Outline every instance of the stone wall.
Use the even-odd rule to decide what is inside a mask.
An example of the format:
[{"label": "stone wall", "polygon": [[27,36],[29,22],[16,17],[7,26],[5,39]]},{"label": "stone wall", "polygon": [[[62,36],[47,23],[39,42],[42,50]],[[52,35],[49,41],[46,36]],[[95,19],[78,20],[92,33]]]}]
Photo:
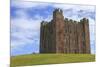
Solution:
[{"label": "stone wall", "polygon": [[53,13],[53,19],[49,22],[42,21],[41,23],[40,32],[40,53],[85,53],[89,54],[90,52],[90,44],[89,29],[89,20],[85,18],[81,19],[80,21],[76,21],[71,19],[65,18],[64,20],[63,11],[60,9],[55,9],[55,11]]}]

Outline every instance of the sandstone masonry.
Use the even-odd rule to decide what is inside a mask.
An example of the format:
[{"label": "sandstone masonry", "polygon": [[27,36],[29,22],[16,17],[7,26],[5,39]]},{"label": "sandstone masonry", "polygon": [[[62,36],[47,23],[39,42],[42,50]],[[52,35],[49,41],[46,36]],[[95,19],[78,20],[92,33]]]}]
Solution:
[{"label": "sandstone masonry", "polygon": [[89,20],[85,18],[81,19],[78,23],[78,21],[75,21],[71,19],[65,18],[64,20],[63,11],[60,9],[55,9],[53,13],[53,19],[49,22],[43,21],[41,22],[40,33],[40,53],[72,53],[76,54],[74,53],[90,54],[90,44],[89,29]]}]

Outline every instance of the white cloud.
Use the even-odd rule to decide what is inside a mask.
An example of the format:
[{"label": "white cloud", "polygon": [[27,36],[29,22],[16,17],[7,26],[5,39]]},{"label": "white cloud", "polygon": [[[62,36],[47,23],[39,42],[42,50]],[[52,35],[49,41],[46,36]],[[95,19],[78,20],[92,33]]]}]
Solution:
[{"label": "white cloud", "polygon": [[[56,4],[40,3],[26,2],[22,2],[14,1],[12,4],[12,6],[18,7],[23,9],[21,9],[16,11],[16,15],[18,15],[18,17],[16,18],[11,19],[11,39],[12,37],[11,44],[11,48],[16,48],[26,45],[24,44],[28,44],[29,47],[29,44],[35,43],[37,43],[34,41],[37,41],[38,43],[39,39],[40,25],[40,23],[42,20],[49,21],[52,19],[52,15],[47,15],[49,16],[45,19],[43,19],[43,17],[37,14],[32,18],[29,19],[27,15],[27,14],[24,9],[30,8],[34,7],[34,9],[38,7],[39,9],[41,8],[45,8],[50,5],[55,8],[59,8],[63,9],[64,13],[64,16],[75,20],[79,20],[81,19],[77,16],[78,12],[78,11],[83,10],[86,12],[86,11],[90,12],[88,11],[92,12],[96,9],[95,8],[94,6],[87,6],[73,5],[69,5],[63,4],[65,5],[59,4],[60,5]],[[89,22],[90,20],[89,24],[90,30],[91,41],[94,41],[95,39],[94,40],[95,36],[95,21],[89,17]],[[68,12],[69,9],[69,14]],[[34,45],[36,44],[32,44]],[[71,15],[73,16],[70,16]],[[93,50],[92,51],[93,53]]]},{"label": "white cloud", "polygon": [[57,8],[60,8],[64,10],[71,9],[73,9],[75,11],[82,10],[86,10],[91,11],[89,10],[94,11],[95,10],[95,6],[83,5],[71,4],[66,4],[68,5],[64,4],[54,4],[53,6]]},{"label": "white cloud", "polygon": [[[72,4],[62,4],[58,3],[60,4],[55,3],[51,3],[37,2],[32,2],[28,1],[30,2],[26,1],[20,1],[14,0],[13,2],[12,0],[11,6],[22,8],[30,8],[35,7],[39,7],[40,10],[40,8],[44,8],[48,6],[51,6],[55,8],[60,8],[64,10],[71,9],[73,9],[74,11],[77,10],[75,11],[82,10],[86,10],[91,11],[89,10],[94,11],[95,10],[95,6],[90,5],[86,5]],[[37,8],[37,9],[38,9],[38,8]]]},{"label": "white cloud", "polygon": [[94,20],[90,18],[89,19],[89,24],[90,36],[90,40],[93,41],[95,40],[95,35],[96,37],[95,33],[96,31],[95,26],[96,28],[95,24],[95,20]]},{"label": "white cloud", "polygon": [[[40,2],[40,3],[35,2],[31,2],[21,1],[12,1],[11,6],[15,7],[24,8],[30,8],[34,7],[39,7],[40,10],[40,8],[44,8],[50,4],[46,3],[45,4]],[[34,4],[33,5],[33,3],[34,3]],[[38,9],[38,8],[37,8],[37,9]]]},{"label": "white cloud", "polygon": [[22,18],[18,19],[20,18],[15,19],[11,20],[11,28],[17,27],[18,28],[25,30],[29,30],[30,29],[35,30],[39,30],[41,20],[31,20],[33,19],[30,20]]},{"label": "white cloud", "polygon": [[[32,38],[33,36],[33,38],[38,35],[37,33],[40,29],[40,24],[41,20],[31,20],[20,18],[21,19],[16,18],[18,19],[12,19],[11,22],[11,33],[12,31],[11,36],[19,39],[14,41],[13,39],[12,42],[12,43],[17,44],[12,46],[15,46],[21,44],[29,43],[33,40],[31,40],[27,38]],[[16,43],[16,41],[17,41],[17,42]]]},{"label": "white cloud", "polygon": [[[95,14],[95,6],[85,5],[79,5],[75,4],[77,5],[73,4],[66,4],[68,5],[64,4],[54,4],[53,7],[57,8],[61,8],[63,11],[64,16],[68,18],[75,19],[73,20],[78,20],[84,17],[90,18],[92,15],[92,20]],[[91,12],[92,12],[92,13],[91,14]]]},{"label": "white cloud", "polygon": [[14,11],[16,16],[18,17],[16,18],[25,18],[23,19],[27,18],[27,13],[23,10],[25,9],[20,9],[15,11]]},{"label": "white cloud", "polygon": [[[11,20],[11,48],[14,49],[19,48],[27,44],[28,44],[29,47],[29,44],[33,44],[33,47],[35,44],[35,47],[37,42],[38,44],[39,38],[40,33],[39,35],[40,29],[40,24],[43,19],[43,17],[37,14],[33,16],[35,17],[31,18],[28,18],[26,12],[23,10],[18,10],[17,9],[16,14],[19,16],[12,19]],[[49,16],[45,19],[43,20],[47,21],[45,20],[50,20],[51,18],[51,16]]]}]

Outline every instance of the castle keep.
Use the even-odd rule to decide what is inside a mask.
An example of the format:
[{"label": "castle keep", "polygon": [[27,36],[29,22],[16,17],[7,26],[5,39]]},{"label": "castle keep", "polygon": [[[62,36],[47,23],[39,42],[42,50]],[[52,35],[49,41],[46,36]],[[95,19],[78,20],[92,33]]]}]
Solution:
[{"label": "castle keep", "polygon": [[78,21],[73,21],[75,20],[65,18],[64,20],[63,11],[60,9],[55,9],[53,12],[53,19],[49,22],[43,21],[41,22],[40,33],[40,53],[79,53],[90,54],[90,44],[89,29],[89,20],[85,18],[81,19],[78,23]]}]

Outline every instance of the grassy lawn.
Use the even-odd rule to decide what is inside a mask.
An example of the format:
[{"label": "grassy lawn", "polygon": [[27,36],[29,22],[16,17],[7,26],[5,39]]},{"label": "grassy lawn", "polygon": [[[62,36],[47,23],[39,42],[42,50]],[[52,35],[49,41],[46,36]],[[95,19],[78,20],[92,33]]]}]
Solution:
[{"label": "grassy lawn", "polygon": [[12,56],[11,59],[11,67],[22,66],[26,66],[31,65],[29,66],[33,65],[37,65],[50,64],[66,63],[70,63],[83,62],[91,62],[95,61],[95,55],[87,54],[29,54],[31,55],[26,55],[16,56]]}]

